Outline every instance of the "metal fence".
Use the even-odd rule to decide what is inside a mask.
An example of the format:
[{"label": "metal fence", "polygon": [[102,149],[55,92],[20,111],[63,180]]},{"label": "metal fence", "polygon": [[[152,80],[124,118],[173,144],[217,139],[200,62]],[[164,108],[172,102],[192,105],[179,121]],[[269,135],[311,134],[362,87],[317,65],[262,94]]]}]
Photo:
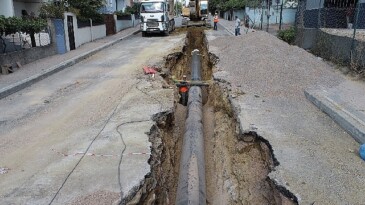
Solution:
[{"label": "metal fence", "polygon": [[276,34],[277,30],[286,29],[294,25],[296,12],[297,11],[298,1],[296,0],[261,0],[260,4],[257,5],[257,7],[250,7],[246,8],[245,20],[249,21],[244,23],[249,24],[250,28],[260,29],[261,30],[265,30],[268,32]]},{"label": "metal fence", "polygon": [[297,44],[304,48],[312,50],[312,52],[321,57],[342,65],[349,65],[352,70],[358,73],[364,73],[365,69],[365,1],[361,0],[320,0],[312,1],[308,0],[301,2],[298,9],[296,22],[297,30]]},{"label": "metal fence", "polygon": [[[12,34],[5,36],[1,36],[0,39],[0,52],[2,53],[6,53],[24,50],[24,49],[28,49],[32,47],[30,35],[25,33],[19,32],[18,33]],[[46,46],[51,44],[51,38],[50,29],[47,27],[40,32],[34,35],[36,44],[36,47]]]}]

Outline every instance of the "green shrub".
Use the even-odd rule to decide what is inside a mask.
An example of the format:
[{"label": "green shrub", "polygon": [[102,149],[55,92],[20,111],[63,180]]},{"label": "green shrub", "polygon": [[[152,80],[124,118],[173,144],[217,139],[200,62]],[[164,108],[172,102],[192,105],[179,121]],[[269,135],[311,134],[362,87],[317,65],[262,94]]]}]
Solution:
[{"label": "green shrub", "polygon": [[25,18],[15,17],[8,17],[0,16],[0,36],[3,35],[8,35],[20,32],[26,33],[30,35],[32,43],[32,46],[35,47],[36,45],[34,35],[35,33],[39,32],[44,29],[47,25],[47,21],[44,19],[32,17]]},{"label": "green shrub", "polygon": [[293,27],[288,28],[290,29],[281,30],[279,31],[277,37],[278,35],[278,38],[290,44],[293,44],[295,40],[296,34],[296,29]]},{"label": "green shrub", "polygon": [[14,33],[22,31],[23,23],[23,22],[22,18],[18,17],[7,17],[9,18],[5,18],[5,35],[14,34]]}]

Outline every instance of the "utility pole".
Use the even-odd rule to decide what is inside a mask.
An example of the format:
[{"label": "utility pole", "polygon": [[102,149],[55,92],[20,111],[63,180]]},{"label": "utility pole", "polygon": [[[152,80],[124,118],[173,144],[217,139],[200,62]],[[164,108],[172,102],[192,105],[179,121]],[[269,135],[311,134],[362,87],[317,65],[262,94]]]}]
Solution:
[{"label": "utility pole", "polygon": [[270,5],[271,1],[270,0],[266,0],[267,4],[267,26],[266,31],[268,32],[269,31],[269,27],[270,13]]},{"label": "utility pole", "polygon": [[282,28],[282,19],[283,5],[284,4],[283,0],[281,1],[280,14],[279,29],[280,31]]},{"label": "utility pole", "polygon": [[351,45],[350,55],[350,59],[351,63],[353,61],[355,44],[356,32],[358,21],[360,10],[360,1],[358,1],[356,6],[355,7],[356,15],[355,13],[354,22],[353,29],[354,27],[353,37]]},{"label": "utility pole", "polygon": [[263,27],[263,14],[264,16],[263,11],[264,9],[263,0],[261,0],[261,15],[260,22],[261,20],[260,28],[262,31]]}]

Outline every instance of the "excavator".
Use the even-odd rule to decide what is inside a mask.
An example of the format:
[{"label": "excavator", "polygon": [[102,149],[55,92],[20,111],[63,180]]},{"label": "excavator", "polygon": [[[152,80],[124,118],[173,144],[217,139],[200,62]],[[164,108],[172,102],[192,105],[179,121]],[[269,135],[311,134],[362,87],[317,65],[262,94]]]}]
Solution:
[{"label": "excavator", "polygon": [[190,0],[187,7],[183,7],[182,12],[182,16],[185,17],[183,21],[183,25],[190,26],[202,26],[211,27],[211,25],[208,14],[208,0]]}]

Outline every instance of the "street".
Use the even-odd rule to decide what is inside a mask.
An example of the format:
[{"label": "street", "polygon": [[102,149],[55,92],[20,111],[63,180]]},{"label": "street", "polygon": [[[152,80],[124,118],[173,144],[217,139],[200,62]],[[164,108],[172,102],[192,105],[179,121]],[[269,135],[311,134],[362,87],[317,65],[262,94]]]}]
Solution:
[{"label": "street", "polygon": [[[176,195],[187,108],[180,103],[179,93],[175,83],[187,76],[191,77],[191,52],[197,48],[200,53],[202,83],[201,99],[205,157],[206,203],[215,205],[226,204],[360,204],[364,201],[365,163],[358,155],[359,144],[342,128],[305,98],[304,91],[315,88],[330,90],[354,80],[334,69],[332,65],[299,47],[290,45],[263,31],[251,31],[240,36],[232,36],[233,23],[222,19],[216,31],[201,27],[179,28],[168,36],[156,35],[142,37],[141,33],[131,34],[126,38],[69,67],[0,100],[0,174],[0,204],[175,204]],[[155,69],[156,75],[146,75],[143,70],[144,66]],[[56,56],[49,60],[45,59],[44,64],[51,64]],[[365,86],[360,80],[356,85],[361,89]],[[94,44],[103,44],[103,39]]]},{"label": "street", "polygon": [[[1,204],[66,204],[74,197],[96,190],[107,198],[108,202],[94,201],[97,205],[120,199],[119,191],[128,190],[128,187],[119,188],[118,179],[118,165],[123,146],[123,142],[118,134],[116,128],[124,134],[136,130],[135,135],[139,137],[145,136],[144,132],[148,132],[151,125],[151,116],[171,106],[173,98],[171,89],[163,90],[161,86],[151,85],[143,74],[142,67],[150,63],[157,63],[178,43],[182,40],[183,36],[175,36],[168,39],[162,37],[146,38],[141,38],[140,35],[120,43],[50,77],[0,101],[1,124],[0,165],[10,169],[6,175],[1,175],[0,196]],[[121,183],[128,177],[135,178],[136,182],[148,172],[147,160],[149,155],[131,155],[142,162],[131,176],[122,176]],[[126,150],[125,153],[142,152],[149,153],[149,143],[146,138],[138,139],[130,135],[132,141],[136,140],[136,146]],[[154,97],[148,96],[139,90],[149,90]],[[127,159],[124,163],[129,164],[131,159]],[[153,98],[161,98],[159,103]],[[109,155],[104,157],[100,154]]]}]

